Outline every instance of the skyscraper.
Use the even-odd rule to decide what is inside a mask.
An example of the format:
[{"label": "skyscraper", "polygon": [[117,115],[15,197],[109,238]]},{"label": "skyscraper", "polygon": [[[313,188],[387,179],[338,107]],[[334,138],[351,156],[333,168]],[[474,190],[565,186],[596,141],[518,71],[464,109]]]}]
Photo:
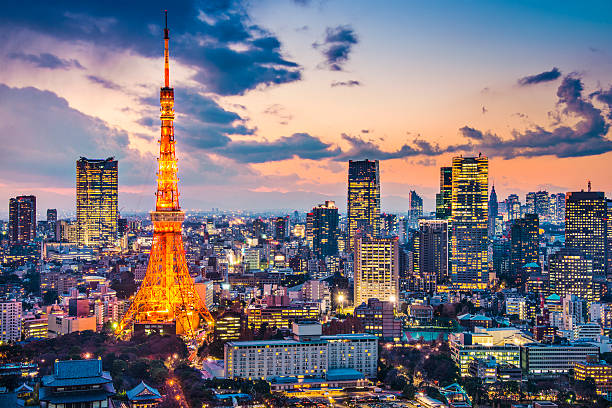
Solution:
[{"label": "skyscraper", "polygon": [[348,178],[348,194],[347,198],[348,220],[348,238],[349,249],[352,250],[354,245],[353,241],[359,229],[374,236],[378,236],[380,227],[380,189],[379,166],[378,160],[372,161],[369,160],[357,161],[349,161]]},{"label": "skyscraper", "polygon": [[488,158],[480,155],[476,157],[454,157],[452,170],[451,255],[451,274],[452,282],[460,287],[471,288],[485,288],[488,283]]},{"label": "skyscraper", "polygon": [[495,190],[494,186],[492,186],[488,206],[488,230],[489,236],[493,236],[495,233],[495,220],[498,215],[498,199]]},{"label": "skyscraper", "polygon": [[525,209],[524,213],[527,214],[536,214],[536,193],[534,192],[530,192],[526,194]]},{"label": "skyscraper", "polygon": [[410,190],[408,200],[409,204],[408,213],[408,217],[413,226],[417,227],[419,218],[423,217],[423,200],[414,190]]},{"label": "skyscraper", "polygon": [[452,167],[440,167],[440,192],[436,196],[436,219],[449,219],[451,215],[452,187]]},{"label": "skyscraper", "polygon": [[308,213],[307,218],[308,237],[312,237],[312,251],[321,259],[327,256],[338,255],[339,221],[339,213],[334,201],[326,201],[325,203],[313,208],[311,213]]},{"label": "skyscraper", "polygon": [[513,221],[510,230],[509,239],[510,237],[510,272],[512,276],[518,283],[522,285],[526,277],[522,275],[523,267],[528,264],[535,263],[539,264],[539,218],[537,214],[526,214],[523,218]]},{"label": "skyscraper", "polygon": [[551,215],[552,221],[558,224],[564,223],[565,219],[565,193],[559,193],[551,195]]},{"label": "skyscraper", "polygon": [[506,200],[507,220],[512,220],[517,219],[521,217],[521,204],[518,195],[514,194],[510,194]]},{"label": "skyscraper", "polygon": [[372,237],[364,234],[360,234],[356,237],[354,252],[355,256],[354,267],[354,302],[357,306],[371,298],[375,298],[384,301],[397,302],[399,291],[399,249],[397,237],[387,238]]},{"label": "skyscraper", "polygon": [[53,240],[57,241],[57,234],[56,230],[57,222],[57,209],[47,209],[47,229],[48,237]]},{"label": "skyscraper", "polygon": [[117,238],[118,218],[118,162],[111,157],[104,159],[89,159],[82,157],[76,163],[76,188],[77,230],[77,240],[80,245],[98,246],[112,243]]},{"label": "skyscraper", "polygon": [[24,243],[28,243],[34,240],[36,236],[36,197],[31,195],[29,196],[20,196],[9,199],[9,226],[8,224],[9,241],[11,244]]},{"label": "skyscraper", "polygon": [[585,256],[582,251],[570,248],[564,248],[552,255],[549,260],[549,268],[550,290],[551,294],[556,294],[562,297],[573,294],[586,301],[592,302],[599,300],[599,292],[595,289],[593,261],[589,256]]},{"label": "skyscraper", "polygon": [[419,223],[418,239],[415,243],[418,251],[418,272],[423,276],[427,276],[431,275],[435,276],[438,282],[445,282],[448,278],[448,222],[445,220],[427,220],[421,219]]},{"label": "skyscraper", "polygon": [[607,199],[607,266],[608,268],[607,272],[607,276],[612,276],[612,199]]},{"label": "skyscraper", "polygon": [[288,215],[284,217],[277,217],[274,222],[274,238],[278,240],[283,240],[289,236],[290,226],[290,219]]},{"label": "skyscraper", "polygon": [[534,194],[536,194],[535,208],[535,212],[539,217],[540,221],[550,221],[550,197],[548,191],[539,191]]},{"label": "skyscraper", "polygon": [[606,215],[607,211],[607,204],[605,196],[603,192],[569,192],[566,194],[565,221],[565,243],[566,247],[582,251],[586,255],[592,259],[593,265],[593,275],[596,280],[606,280],[607,225]]}]

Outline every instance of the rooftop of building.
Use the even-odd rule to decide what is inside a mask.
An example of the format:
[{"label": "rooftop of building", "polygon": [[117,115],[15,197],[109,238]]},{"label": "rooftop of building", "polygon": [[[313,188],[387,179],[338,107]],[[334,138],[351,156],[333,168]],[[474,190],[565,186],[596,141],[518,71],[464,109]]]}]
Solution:
[{"label": "rooftop of building", "polygon": [[56,361],[54,364],[54,373],[43,377],[42,381],[42,385],[46,387],[75,386],[78,385],[85,385],[104,384],[112,382],[110,373],[102,370],[102,361],[99,359],[91,359],[87,360],[78,360]]},{"label": "rooftop of building", "polygon": [[127,391],[126,394],[130,401],[147,401],[161,399],[162,397],[158,390],[148,385],[142,380],[137,386],[132,389]]}]

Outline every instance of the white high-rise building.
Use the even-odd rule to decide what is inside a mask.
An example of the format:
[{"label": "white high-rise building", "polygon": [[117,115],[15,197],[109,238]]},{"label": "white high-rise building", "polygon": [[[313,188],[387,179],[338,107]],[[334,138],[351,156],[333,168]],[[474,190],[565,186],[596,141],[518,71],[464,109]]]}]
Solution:
[{"label": "white high-rise building", "polygon": [[397,237],[385,238],[373,238],[369,236],[360,236],[355,239],[354,257],[354,304],[357,306],[373,298],[383,301],[397,302],[399,293],[399,250]]},{"label": "white high-rise building", "polygon": [[0,343],[4,343],[18,341],[21,339],[21,328],[22,306],[22,302],[12,301],[0,303]]}]

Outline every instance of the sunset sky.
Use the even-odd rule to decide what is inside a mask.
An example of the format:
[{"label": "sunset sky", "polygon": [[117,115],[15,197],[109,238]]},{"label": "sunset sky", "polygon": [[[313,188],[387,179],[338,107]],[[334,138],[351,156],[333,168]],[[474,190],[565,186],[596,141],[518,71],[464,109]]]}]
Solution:
[{"label": "sunset sky", "polygon": [[176,1],[169,2],[49,1],[9,2],[0,14],[2,73],[0,77],[0,200],[0,218],[6,218],[9,197],[25,194],[37,195],[39,217],[49,208],[58,208],[62,216],[75,210],[75,161],[81,156],[96,158],[114,156],[119,159],[120,208],[123,213],[153,209],[159,117],[159,88],[163,81],[162,37],[163,9],[169,9],[171,80],[176,96],[176,133],[182,207],[186,209],[307,209],[329,198],[345,210],[348,159],[380,159],[382,211],[405,212],[410,189],[424,196],[426,210],[432,210],[434,196],[438,190],[439,166],[448,165],[454,155],[484,154],[490,157],[490,178],[500,198],[545,189],[555,193],[582,189],[590,179],[595,190],[612,193],[612,2],[537,1],[408,1],[326,0]]}]

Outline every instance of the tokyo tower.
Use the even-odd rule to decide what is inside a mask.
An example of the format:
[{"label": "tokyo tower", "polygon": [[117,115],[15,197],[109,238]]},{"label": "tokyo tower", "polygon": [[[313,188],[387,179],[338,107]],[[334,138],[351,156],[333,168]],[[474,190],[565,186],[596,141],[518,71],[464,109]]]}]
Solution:
[{"label": "tokyo tower", "polygon": [[174,118],[174,89],[169,86],[169,34],[166,11],[166,26],[164,30],[164,64],[165,82],[160,91],[161,115],[161,129],[159,165],[157,176],[156,209],[150,213],[154,229],[154,236],[145,277],[129,308],[118,325],[115,332],[120,337],[126,337],[138,329],[166,332],[171,331],[194,338],[202,317],[208,323],[213,323],[213,319],[196,290],[194,283],[188,271],[182,237],[182,223],[185,217],[179,206],[177,167],[173,122]]}]

